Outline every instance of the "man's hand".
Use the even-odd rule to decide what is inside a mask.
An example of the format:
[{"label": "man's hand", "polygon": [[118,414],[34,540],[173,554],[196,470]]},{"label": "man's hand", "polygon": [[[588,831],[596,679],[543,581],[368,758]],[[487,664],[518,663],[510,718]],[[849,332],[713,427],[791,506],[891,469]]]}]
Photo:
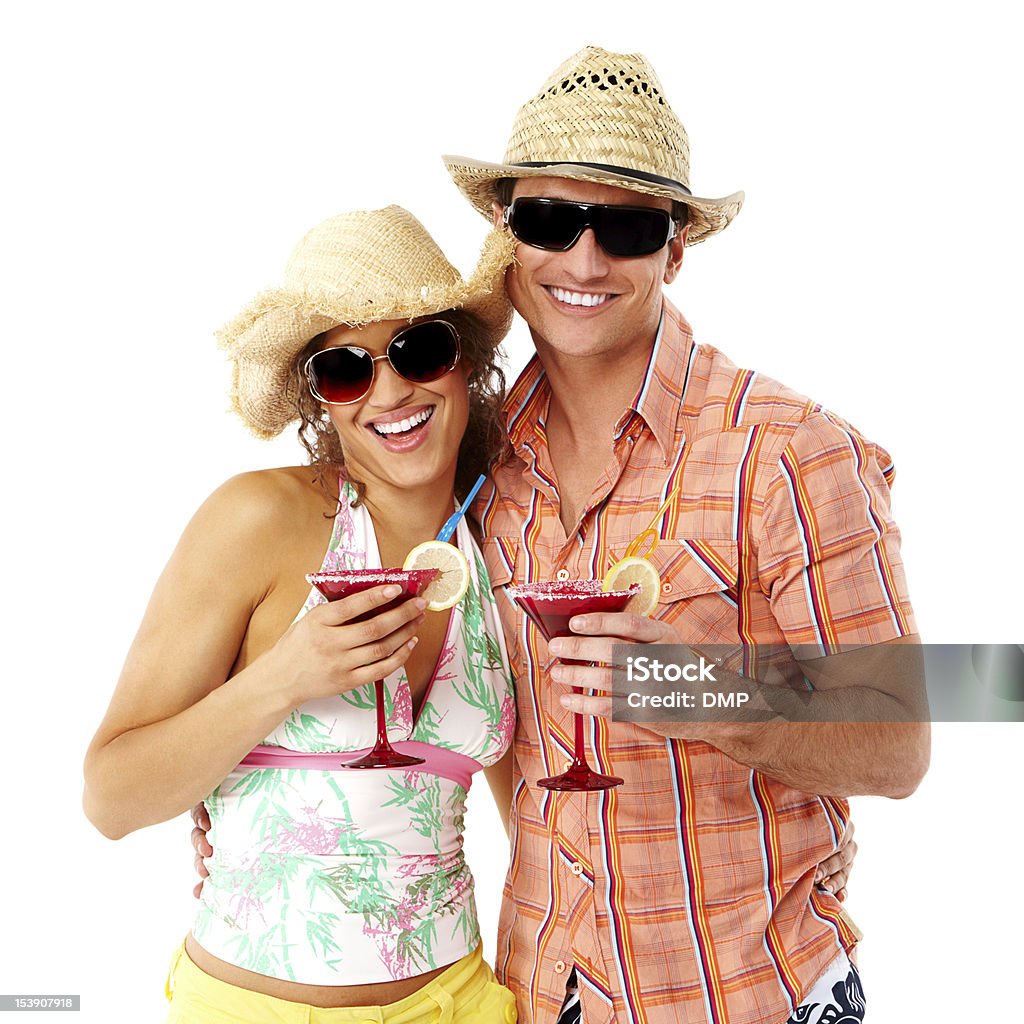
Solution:
[{"label": "man's hand", "polygon": [[[625,643],[678,644],[682,642],[673,627],[661,621],[629,613],[593,613],[572,617],[570,627],[577,635],[552,639],[548,651],[557,658],[584,663],[554,665],[550,674],[556,683],[612,693],[613,651],[615,645]],[[571,711],[595,716],[610,717],[612,710],[612,697],[566,694],[561,699],[562,705]]]},{"label": "man's hand", "polygon": [[[629,613],[595,613],[573,617],[569,625],[578,635],[553,639],[548,646],[552,655],[578,664],[555,664],[551,670],[552,679],[558,684],[596,690],[610,695],[613,691],[613,672],[616,667],[613,657],[615,645],[632,643],[684,645],[674,627],[664,622]],[[700,721],[697,715],[683,721],[673,721],[669,730],[663,731],[658,723],[649,723],[644,726],[657,734],[679,739],[712,741],[714,735],[721,735],[721,723]],[[622,697],[568,693],[560,697],[560,704],[571,712],[607,718],[613,717],[614,700],[623,701]]]},{"label": "man's hand", "polygon": [[193,890],[194,897],[199,898],[203,885],[203,879],[207,878],[209,874],[203,859],[213,855],[213,849],[207,838],[207,833],[212,825],[207,811],[203,802],[192,807],[191,814],[195,826],[191,835],[192,842],[195,852],[195,869],[200,878]]}]

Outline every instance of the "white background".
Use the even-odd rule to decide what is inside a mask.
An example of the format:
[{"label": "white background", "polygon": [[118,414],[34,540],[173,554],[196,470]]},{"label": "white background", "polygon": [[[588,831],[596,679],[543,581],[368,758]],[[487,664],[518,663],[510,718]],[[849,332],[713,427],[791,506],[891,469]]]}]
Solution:
[{"label": "white background", "polygon": [[[693,190],[716,197],[744,187],[748,205],[727,233],[691,250],[672,294],[701,339],[821,400],[889,449],[899,468],[894,498],[916,610],[925,639],[948,642],[1020,641],[1019,455],[1021,158],[1014,27],[1002,19],[1011,4],[592,4],[180,3],[164,6],[93,1],[6,6],[0,24],[4,361],[3,693],[0,993],[82,993],[83,1022],[160,1021],[165,966],[193,914],[190,824],[182,818],[111,844],[92,830],[80,812],[80,764],[157,575],[191,512],[222,479],[246,469],[300,461],[295,440],[256,443],[226,411],[227,368],[210,335],[259,289],[278,282],[289,249],[313,223],[342,210],[401,202],[421,218],[464,272],[474,261],[485,225],[454,190],[438,158],[443,151],[499,159],[516,109],[563,59],[587,43],[648,54],[691,136]],[[1019,976],[1021,726],[937,727],[931,773],[909,801],[855,800],[861,850],[848,905],[867,934],[861,957],[872,1023],[1006,1018]],[[467,838],[490,958],[505,854],[504,838],[482,781],[472,793]],[[518,323],[508,346],[513,370],[523,364],[529,341]]]}]

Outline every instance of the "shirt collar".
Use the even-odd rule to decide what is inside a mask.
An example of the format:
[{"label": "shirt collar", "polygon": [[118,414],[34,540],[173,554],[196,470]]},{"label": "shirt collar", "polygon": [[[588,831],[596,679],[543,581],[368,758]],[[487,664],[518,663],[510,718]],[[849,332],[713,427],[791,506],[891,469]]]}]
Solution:
[{"label": "shirt collar", "polygon": [[536,434],[538,425],[546,418],[550,394],[550,389],[546,374],[537,355],[534,353],[506,396],[503,408],[506,417],[510,442],[517,453],[521,453],[524,445]]},{"label": "shirt collar", "polygon": [[[617,421],[613,437],[617,441],[629,426],[634,414],[638,415],[652,432],[666,461],[672,457],[678,446],[677,432],[682,428],[681,411],[696,348],[689,325],[683,316],[665,299],[659,325],[645,373],[634,397]],[[550,385],[539,358],[534,354],[508,393],[504,406],[510,440],[517,453],[544,427],[550,400]]]},{"label": "shirt collar", "polygon": [[630,410],[641,417],[654,436],[666,462],[672,458],[678,447],[682,425],[681,411],[696,348],[689,325],[683,317],[666,299],[663,304],[662,317],[644,376],[630,405],[617,426],[616,438],[628,425]]}]

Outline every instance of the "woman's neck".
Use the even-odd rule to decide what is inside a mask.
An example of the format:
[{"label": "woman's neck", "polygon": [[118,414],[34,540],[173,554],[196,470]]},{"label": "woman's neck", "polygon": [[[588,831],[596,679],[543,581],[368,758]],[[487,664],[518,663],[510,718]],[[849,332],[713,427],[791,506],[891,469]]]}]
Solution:
[{"label": "woman's neck", "polygon": [[383,567],[401,565],[409,551],[418,544],[434,538],[455,507],[453,493],[454,479],[445,483],[437,481],[428,487],[406,488],[374,481],[366,486],[363,501],[372,520]]}]

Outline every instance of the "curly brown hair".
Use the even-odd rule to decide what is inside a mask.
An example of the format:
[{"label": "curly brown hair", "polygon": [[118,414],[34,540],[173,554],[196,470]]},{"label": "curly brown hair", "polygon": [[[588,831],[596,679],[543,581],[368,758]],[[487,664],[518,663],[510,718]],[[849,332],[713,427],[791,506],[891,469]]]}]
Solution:
[{"label": "curly brown hair", "polygon": [[[484,325],[476,316],[461,309],[452,309],[435,315],[451,322],[459,335],[462,361],[468,366],[469,413],[467,427],[460,444],[456,471],[455,488],[456,496],[466,495],[479,475],[487,473],[491,465],[507,453],[509,444],[502,409],[506,382],[497,343]],[[324,334],[319,334],[311,340],[299,354],[290,368],[288,391],[296,396],[296,409],[299,419],[297,435],[308,455],[310,465],[318,469],[317,476],[321,486],[327,487],[327,470],[339,473],[345,470],[344,452],[337,433],[318,400],[311,393],[303,371],[306,360],[322,347]],[[364,490],[362,483],[349,477],[361,502]]]}]

